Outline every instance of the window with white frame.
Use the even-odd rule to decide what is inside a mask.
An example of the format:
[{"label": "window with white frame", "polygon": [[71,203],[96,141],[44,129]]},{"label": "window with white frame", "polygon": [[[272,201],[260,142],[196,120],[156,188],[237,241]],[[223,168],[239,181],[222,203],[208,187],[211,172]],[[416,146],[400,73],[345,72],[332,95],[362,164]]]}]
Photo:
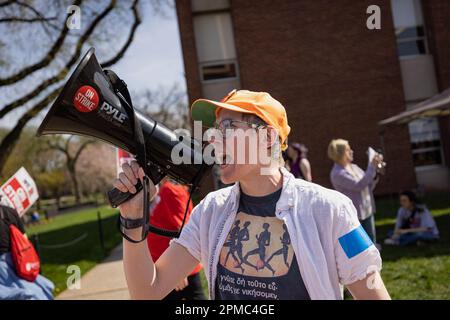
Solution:
[{"label": "window with white frame", "polygon": [[413,121],[409,124],[409,128],[411,145],[413,158],[414,167],[421,167],[437,165],[443,165],[443,155],[440,135],[439,124],[437,118],[426,118]]},{"label": "window with white frame", "polygon": [[207,81],[224,79],[237,78],[237,71],[236,62],[232,60],[228,61],[222,61],[210,63],[201,64],[202,81]]},{"label": "window with white frame", "polygon": [[191,0],[191,11],[195,13],[212,11],[217,10],[229,9],[230,7],[230,0]]},{"label": "window with white frame", "polygon": [[234,79],[238,77],[238,72],[231,16],[229,12],[216,12],[214,13],[202,14],[194,16],[194,26],[195,38],[201,78],[203,82],[207,82]]}]

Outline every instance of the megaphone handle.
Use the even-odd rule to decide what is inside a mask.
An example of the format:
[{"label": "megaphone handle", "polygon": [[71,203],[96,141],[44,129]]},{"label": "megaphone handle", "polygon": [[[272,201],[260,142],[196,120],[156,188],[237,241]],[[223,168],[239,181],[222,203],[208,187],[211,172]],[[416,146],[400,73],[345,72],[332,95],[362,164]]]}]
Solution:
[{"label": "megaphone handle", "polygon": [[107,193],[110,204],[113,208],[116,208],[123,203],[134,197],[137,193],[143,189],[143,185],[139,180],[138,182],[135,186],[136,190],[136,193],[132,194],[134,193],[126,192],[127,193],[122,192],[116,188],[114,188]]}]

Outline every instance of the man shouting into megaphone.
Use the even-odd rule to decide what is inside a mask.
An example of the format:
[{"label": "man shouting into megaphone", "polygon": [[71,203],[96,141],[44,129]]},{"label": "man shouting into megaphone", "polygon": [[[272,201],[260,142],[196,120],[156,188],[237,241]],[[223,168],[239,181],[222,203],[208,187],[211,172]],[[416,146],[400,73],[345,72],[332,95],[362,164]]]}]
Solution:
[{"label": "man shouting into megaphone", "polygon": [[[294,177],[283,167],[281,150],[285,150],[290,129],[284,107],[268,93],[243,90],[234,90],[219,102],[203,99],[195,101],[191,108],[193,121],[202,121],[203,126],[213,128],[210,142],[215,148],[215,155],[220,163],[220,177],[223,183],[233,185],[210,193],[194,208],[190,219],[177,239],[172,240],[170,246],[156,262],[152,261],[146,242],[133,243],[124,239],[124,267],[131,298],[136,299],[162,299],[201,262],[205,268],[210,299],[342,299],[345,285],[356,299],[390,299],[389,295],[380,277],[381,263],[380,254],[359,223],[356,210],[349,198],[337,192]],[[135,185],[144,178],[144,172],[136,162],[123,165],[123,172],[113,184],[122,192],[136,193]],[[141,190],[138,195],[119,206],[122,218],[134,220],[142,217],[143,195]],[[126,230],[129,238],[138,239],[142,233],[141,227]],[[156,189],[153,184],[149,187],[151,199],[155,196]]]}]

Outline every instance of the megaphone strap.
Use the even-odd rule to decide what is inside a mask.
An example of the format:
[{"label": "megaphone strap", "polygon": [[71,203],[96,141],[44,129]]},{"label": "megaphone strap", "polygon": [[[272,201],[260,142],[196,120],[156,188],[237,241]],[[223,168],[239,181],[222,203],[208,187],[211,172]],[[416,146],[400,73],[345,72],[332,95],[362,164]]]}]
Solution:
[{"label": "megaphone strap", "polygon": [[119,213],[119,218],[121,226],[126,229],[135,229],[143,226],[144,224],[144,220],[143,218],[133,219],[125,218],[121,215]]},{"label": "megaphone strap", "polygon": [[[146,226],[149,220],[148,214],[149,210],[148,187],[147,183],[148,179],[147,174],[149,174],[149,165],[147,161],[145,141],[140,123],[136,116],[130,95],[125,82],[121,79],[111,70],[105,70],[105,73],[109,79],[114,90],[121,100],[122,100],[124,108],[129,117],[137,147],[136,150],[137,156],[137,160],[145,172],[146,176],[144,176],[143,191],[144,195],[143,200],[143,224]],[[141,242],[145,239],[148,233],[147,228],[143,228]]]},{"label": "megaphone strap", "polygon": [[[142,128],[139,120],[137,119],[129,92],[126,83],[121,79],[111,70],[104,70],[119,98],[123,101],[123,105],[129,117],[136,143],[136,159],[143,169],[145,173],[143,186],[142,187],[144,196],[143,199],[143,218],[133,221],[129,221],[119,215],[118,224],[120,232],[124,238],[131,242],[136,243],[143,242],[146,238],[149,231],[162,236],[173,238],[178,238],[185,224],[189,207],[193,192],[198,185],[201,169],[193,180],[183,219],[182,224],[179,230],[173,231],[160,228],[153,226],[149,223],[149,212],[150,204],[148,190],[149,180],[155,183],[159,182],[165,174],[158,171],[152,172],[152,165],[155,169],[155,165],[147,160],[146,147]],[[129,229],[133,226],[135,228],[143,227],[141,240],[137,240],[132,239],[125,234],[125,229]],[[202,170],[204,164],[202,162]],[[118,199],[121,197],[115,197]],[[121,203],[120,201],[117,205]]]},{"label": "megaphone strap", "polygon": [[105,75],[109,78],[111,84],[116,92],[120,92],[123,96],[129,105],[132,106],[132,101],[126,83],[120,78],[117,75],[114,71],[110,70],[104,70]]},{"label": "megaphone strap", "polygon": [[[119,218],[117,221],[117,226],[119,231],[123,238],[132,243],[139,243],[147,239],[145,238],[147,237],[141,237],[141,239],[139,240],[135,240],[129,237],[126,233],[127,228],[121,223],[121,219]],[[124,217],[123,219],[125,219]]]}]

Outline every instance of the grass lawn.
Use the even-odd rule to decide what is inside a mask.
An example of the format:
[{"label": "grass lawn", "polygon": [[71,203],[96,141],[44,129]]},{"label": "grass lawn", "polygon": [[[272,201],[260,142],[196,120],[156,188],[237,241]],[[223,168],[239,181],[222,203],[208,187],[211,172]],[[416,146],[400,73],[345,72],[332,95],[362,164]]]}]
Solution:
[{"label": "grass lawn", "polygon": [[[383,245],[381,253],[383,260],[382,276],[387,288],[393,299],[450,299],[450,194],[431,194],[424,199],[424,203],[428,206],[434,217],[440,232],[440,242],[423,246],[401,247]],[[382,244],[388,231],[394,229],[395,218],[398,207],[397,199],[377,201],[377,208],[376,221],[378,242]]]},{"label": "grass lawn", "polygon": [[[69,274],[65,273],[69,265],[79,265],[82,276],[90,269],[105,258],[110,251],[121,242],[121,237],[116,228],[116,223],[118,211],[107,206],[99,207],[102,219],[103,235],[105,249],[105,253],[101,248],[97,218],[97,208],[87,209],[59,215],[49,221],[44,221],[38,225],[29,226],[27,229],[27,235],[32,239],[33,235],[38,234],[40,246],[40,254],[42,265],[42,274],[53,281],[55,285],[55,296],[66,289],[66,281]],[[71,241],[82,238],[80,241],[72,245],[60,248],[44,247],[70,243]]]}]

